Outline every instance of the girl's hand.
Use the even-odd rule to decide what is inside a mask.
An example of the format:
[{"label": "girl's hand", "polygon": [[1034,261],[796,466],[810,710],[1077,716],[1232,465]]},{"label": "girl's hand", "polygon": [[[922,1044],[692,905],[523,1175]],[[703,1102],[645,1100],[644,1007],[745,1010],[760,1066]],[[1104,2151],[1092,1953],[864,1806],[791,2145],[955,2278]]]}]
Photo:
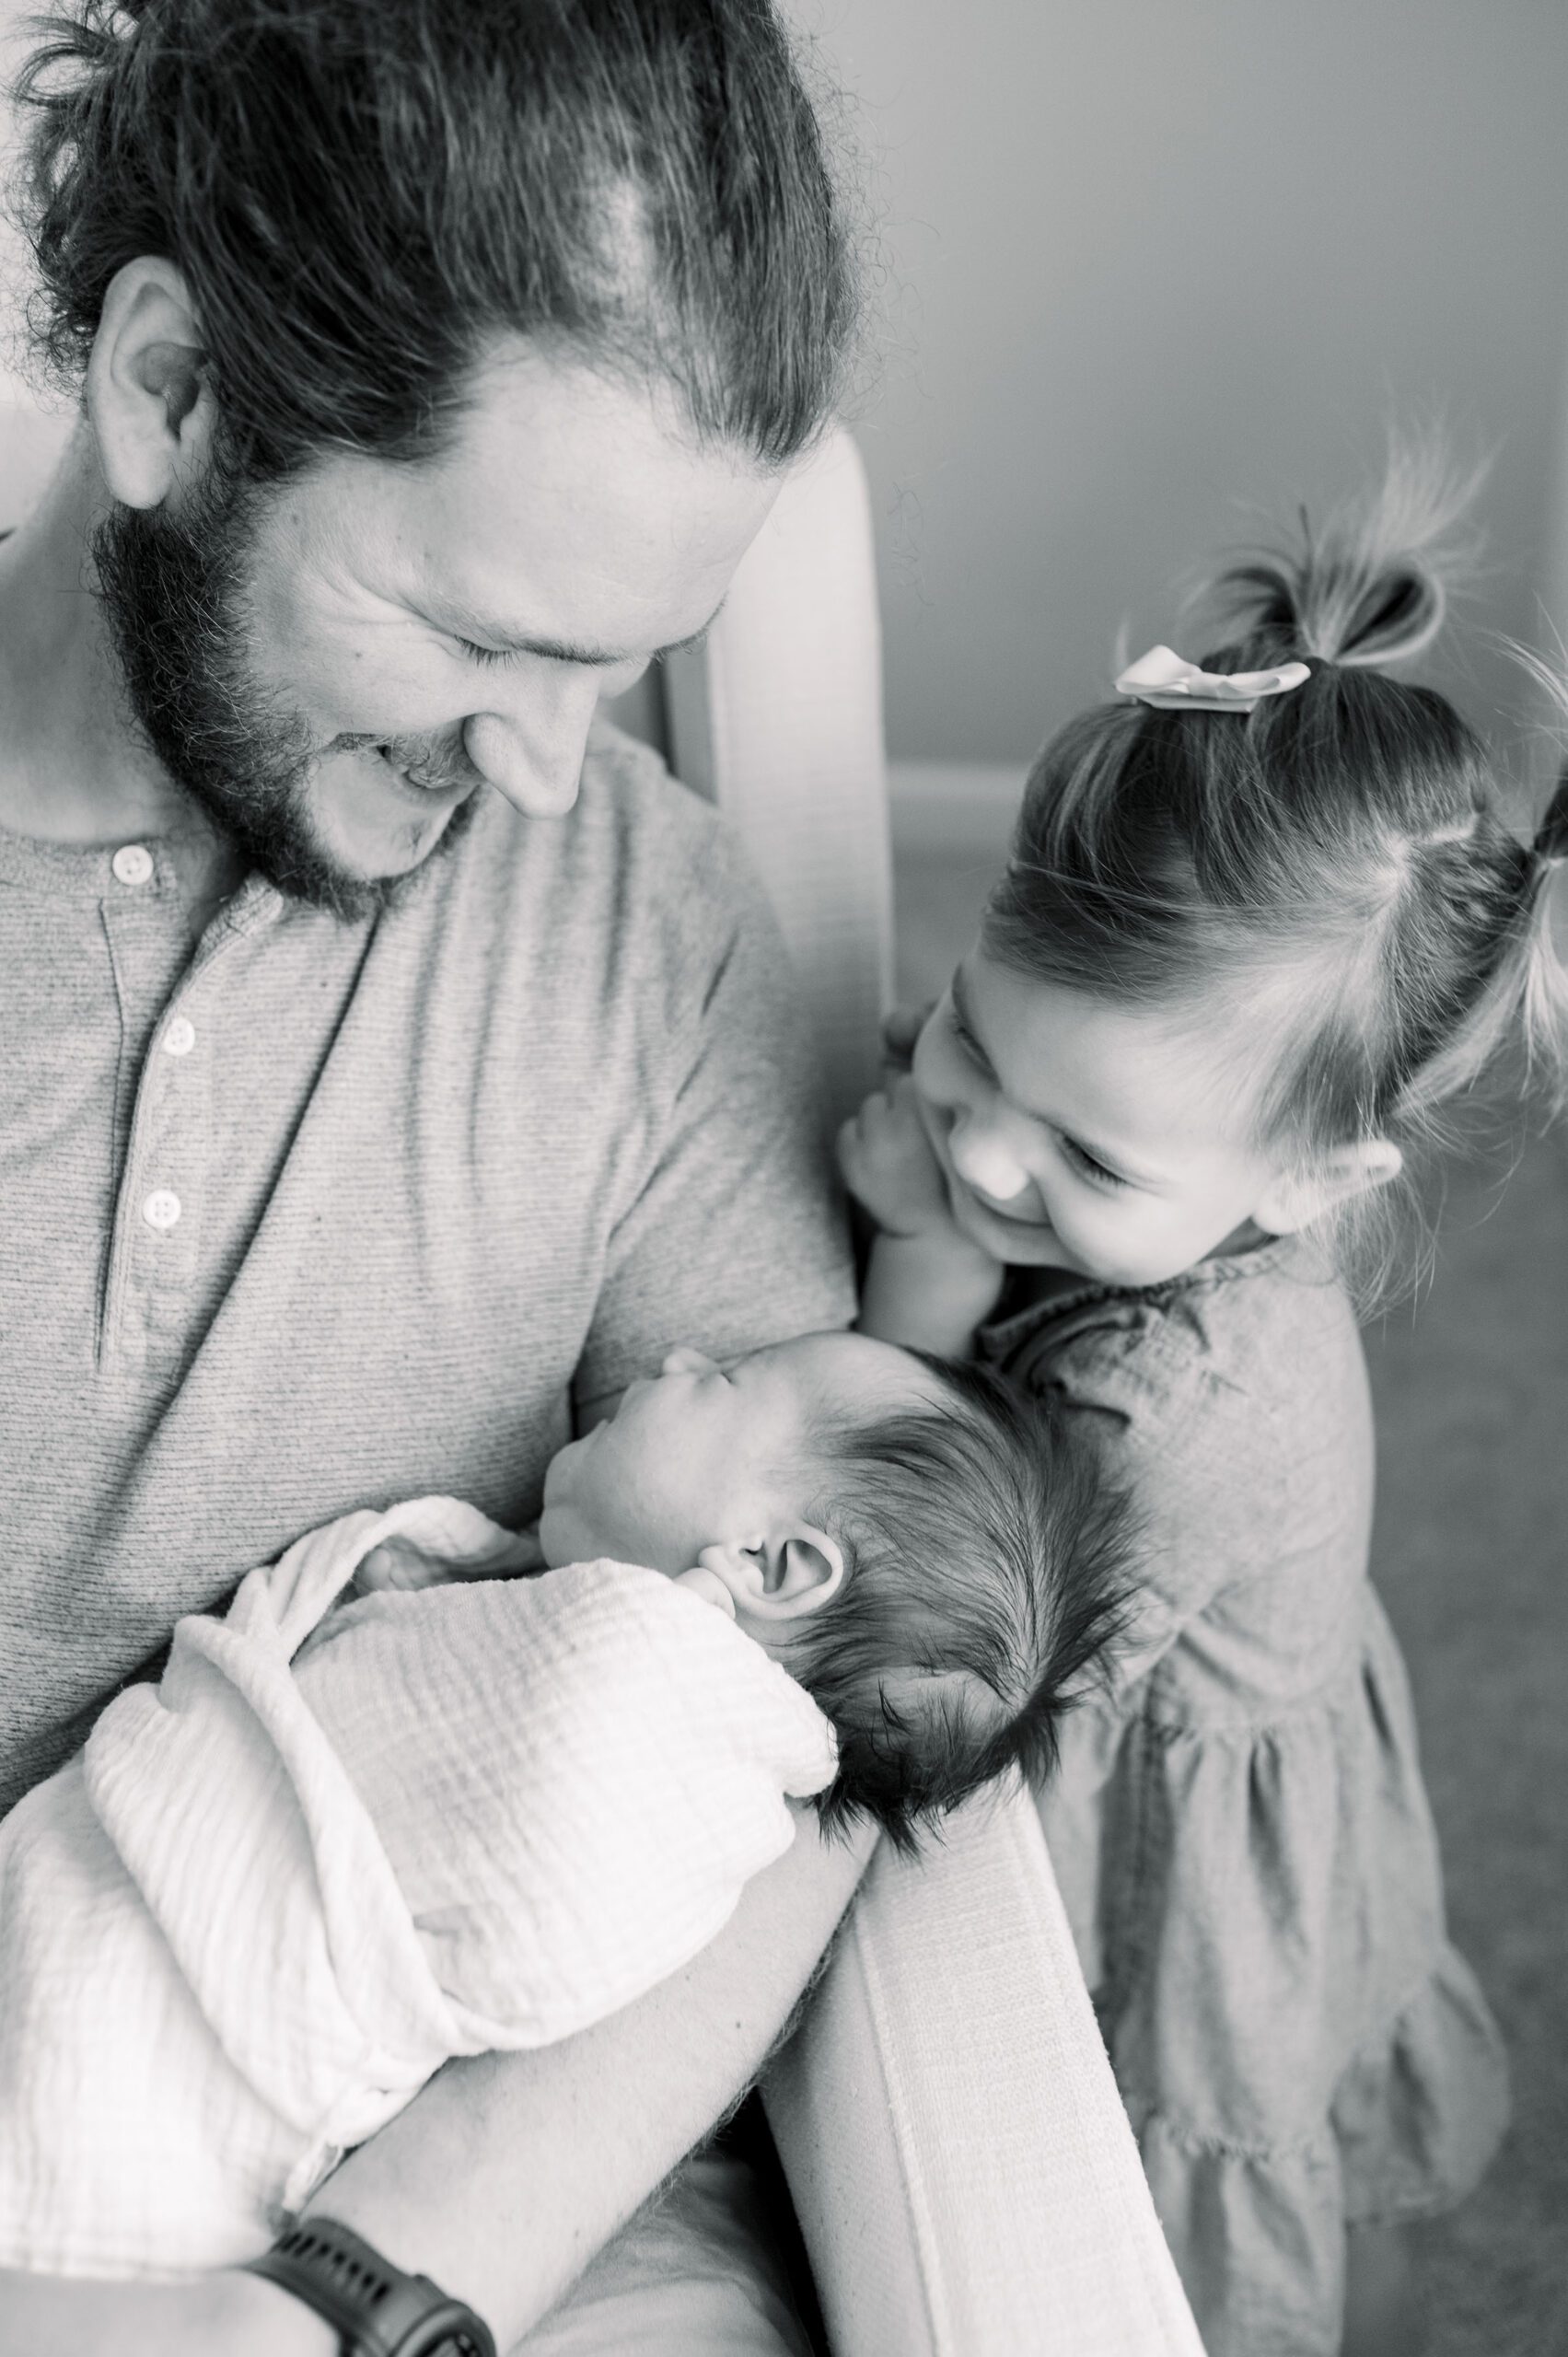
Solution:
[{"label": "girl's hand", "polygon": [[353,1592],[360,1594],[384,1590],[414,1590],[443,1584],[499,1578],[536,1572],[545,1567],[535,1527],[497,1541],[487,1552],[458,1562],[426,1553],[404,1538],[391,1538],[372,1550],[361,1562],[353,1584]]},{"label": "girl's hand", "polygon": [[846,1183],[877,1225],[864,1279],[858,1323],[861,1331],[887,1341],[948,1358],[965,1358],[972,1350],[976,1330],[993,1311],[1005,1283],[1005,1267],[959,1228],[953,1217],[945,1179],[922,1119],[914,1082],[907,1073],[870,1097],[839,1133],[839,1159]]},{"label": "girl's hand", "polygon": [[858,1113],[844,1122],[838,1136],[838,1159],[846,1186],[886,1235],[907,1237],[935,1234],[954,1227],[945,1179],[924,1128],[912,1079],[905,1073],[866,1097]]},{"label": "girl's hand", "polygon": [[881,1038],[885,1063],[890,1074],[907,1073],[911,1068],[914,1049],[920,1035],[935,1008],[935,1001],[928,1001],[919,1008],[897,1007],[883,1020]]}]

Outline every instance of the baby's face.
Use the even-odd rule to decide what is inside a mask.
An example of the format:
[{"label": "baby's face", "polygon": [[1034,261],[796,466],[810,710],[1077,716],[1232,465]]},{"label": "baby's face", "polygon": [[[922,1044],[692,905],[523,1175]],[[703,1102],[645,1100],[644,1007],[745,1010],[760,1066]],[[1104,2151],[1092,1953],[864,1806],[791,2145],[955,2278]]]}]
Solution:
[{"label": "baby's face", "polygon": [[905,1352],[859,1334],[830,1331],[764,1348],[725,1370],[693,1349],[672,1350],[659,1376],[633,1382],[613,1418],[560,1451],[548,1469],[540,1532],[542,1552],[551,1566],[605,1556],[679,1575],[695,1564],[703,1548],[721,1542],[754,1547],[780,1519],[809,1513],[821,1504],[813,1429],[839,1419],[860,1421],[932,1398],[936,1387],[929,1373]]}]

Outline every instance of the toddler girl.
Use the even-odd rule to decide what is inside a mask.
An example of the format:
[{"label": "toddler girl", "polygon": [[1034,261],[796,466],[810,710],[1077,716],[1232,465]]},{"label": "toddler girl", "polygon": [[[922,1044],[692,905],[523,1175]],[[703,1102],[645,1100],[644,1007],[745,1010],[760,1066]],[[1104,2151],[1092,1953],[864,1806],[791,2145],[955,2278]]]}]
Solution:
[{"label": "toddler girl", "polygon": [[1381,668],[1426,646],[1442,619],[1436,517],[1412,520],[1410,483],[1283,561],[1248,563],[1217,584],[1236,630],[1199,670],[1161,647],[1118,680],[1124,699],[1079,715],[1040,755],[979,938],[917,1038],[912,1072],[847,1124],[840,1146],[848,1183],[877,1225],[861,1324],[882,1338],[947,1354],[973,1349],[1090,1430],[1143,1517],[1147,1582],[1111,1690],[1075,1713],[1039,1806],[1153,2192],[1212,2357],[1332,2357],[1344,2333],[1348,2228],[1353,2282],[1392,2245],[1367,2233],[1452,2204],[1478,2180],[1506,2119],[1504,2064],[1484,2001],[1445,1934],[1439,1869],[1402,1662],[1366,1573],[1374,1454],[1366,1376],[1341,1261],[1438,1106],[1468,1088],[1510,1038],[1560,1054],[1560,981],[1546,932],[1547,873],[1568,850],[1568,786],[1529,846],[1498,815],[1486,752],[1445,700]]}]

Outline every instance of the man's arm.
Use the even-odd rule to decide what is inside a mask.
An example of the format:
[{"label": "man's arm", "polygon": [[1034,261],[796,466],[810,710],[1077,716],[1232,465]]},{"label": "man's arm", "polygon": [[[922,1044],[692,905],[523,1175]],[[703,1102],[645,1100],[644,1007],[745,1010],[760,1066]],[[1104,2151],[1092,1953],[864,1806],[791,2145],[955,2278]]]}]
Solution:
[{"label": "man's arm", "polygon": [[[491,2055],[448,2065],[408,2110],[344,2164],[312,2205],[353,2226],[401,2267],[424,2272],[477,2307],[505,2347],[554,2305],[598,2249],[753,2080],[836,1927],[872,1849],[872,1834],[825,1843],[806,1811],[790,1852],[750,1885],[727,1929],[684,1970],[611,2018],[557,2046],[521,2055]],[[466,2187],[461,2205],[442,2199],[455,2177]]]},{"label": "man's arm", "polygon": [[[398,2119],[346,2160],[310,2205],[353,2227],[400,2268],[425,2273],[485,2316],[504,2351],[553,2305],[602,2246],[754,2078],[851,1898],[875,1837],[823,1842],[807,1811],[788,1853],[749,1886],[732,1922],[691,1965],[619,2014],[560,2045],[525,2053],[480,2057],[449,2064]],[[335,2357],[336,2336],[289,2293],[238,2271],[180,2285],[103,2284],[0,2272],[0,2349],[39,2357]]]}]

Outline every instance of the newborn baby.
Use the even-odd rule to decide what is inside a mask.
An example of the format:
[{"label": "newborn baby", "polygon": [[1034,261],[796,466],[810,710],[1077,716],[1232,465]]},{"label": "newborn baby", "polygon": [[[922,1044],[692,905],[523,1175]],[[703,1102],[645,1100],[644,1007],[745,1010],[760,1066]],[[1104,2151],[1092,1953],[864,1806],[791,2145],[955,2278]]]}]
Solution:
[{"label": "newborn baby", "polygon": [[[380,2128],[451,2054],[549,2043],[623,2005],[699,1952],[794,1834],[789,1797],[813,1796],[828,1822],[869,1810],[898,1841],[1010,1765],[1049,1767],[1056,1719],[1117,1613],[1122,1558],[1121,1514],[1048,1406],[1014,1395],[982,1369],[945,1366],[857,1335],[831,1333],[765,1349],[726,1371],[683,1349],[548,1469],[536,1577],[465,1576],[528,1554],[473,1510],[442,1499],[343,1517],[243,1580],[226,1619],[181,1621],[162,1681],[118,1696],[76,1759],[25,1798],[0,1828],[0,2264],[111,2276],[209,2268],[257,2254],[345,2150]],[[375,1591],[338,1602],[362,1573]]]}]

